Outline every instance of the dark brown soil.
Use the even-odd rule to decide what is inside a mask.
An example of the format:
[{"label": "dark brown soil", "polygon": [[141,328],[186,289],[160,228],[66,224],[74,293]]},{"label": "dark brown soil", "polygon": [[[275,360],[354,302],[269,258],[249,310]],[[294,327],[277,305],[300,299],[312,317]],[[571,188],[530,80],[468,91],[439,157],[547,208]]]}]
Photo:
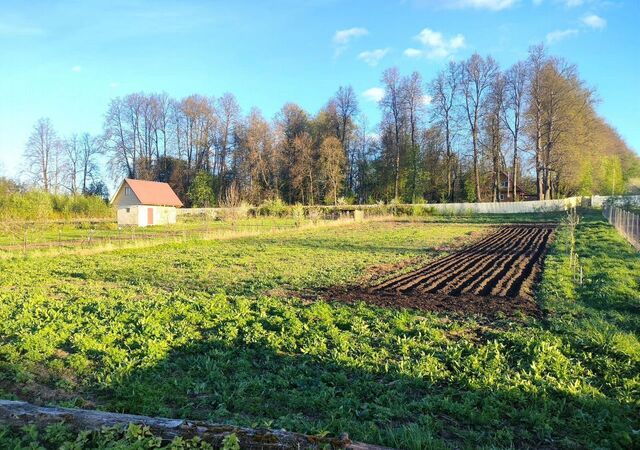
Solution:
[{"label": "dark brown soil", "polygon": [[472,315],[518,317],[523,315],[539,317],[541,313],[539,307],[533,297],[533,286],[540,273],[547,246],[552,238],[554,226],[545,224],[503,226],[475,243],[447,256],[436,259],[415,270],[395,276],[373,285],[332,288],[322,295],[329,300],[336,300],[349,303],[363,301],[385,307],[403,307],[431,311],[445,311]]}]

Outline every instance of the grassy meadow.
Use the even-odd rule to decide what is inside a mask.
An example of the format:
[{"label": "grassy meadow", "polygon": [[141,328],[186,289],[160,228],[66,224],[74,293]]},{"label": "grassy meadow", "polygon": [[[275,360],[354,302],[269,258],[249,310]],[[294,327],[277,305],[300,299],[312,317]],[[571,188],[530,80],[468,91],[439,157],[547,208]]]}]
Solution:
[{"label": "grassy meadow", "polygon": [[[352,439],[404,449],[443,448],[631,448],[640,446],[640,256],[595,212],[585,211],[574,238],[579,268],[570,266],[570,229],[561,225],[548,255],[537,297],[546,315],[541,320],[530,318],[488,320],[480,316],[461,316],[379,308],[362,303],[350,305],[310,298],[304,294],[332,286],[366,282],[372,275],[408,261],[412,263],[437,257],[487,231],[487,223],[508,222],[515,218],[472,219],[399,219],[303,229],[223,240],[200,239],[97,252],[87,256],[73,251],[0,258],[0,398],[159,416],[193,418],[258,427],[281,428],[311,434],[348,432]],[[0,427],[0,448],[56,447],[79,439],[96,449],[109,440],[103,436],[75,436],[56,429],[41,434],[30,428],[18,432]],[[158,441],[135,433],[109,438],[151,449]]]}]

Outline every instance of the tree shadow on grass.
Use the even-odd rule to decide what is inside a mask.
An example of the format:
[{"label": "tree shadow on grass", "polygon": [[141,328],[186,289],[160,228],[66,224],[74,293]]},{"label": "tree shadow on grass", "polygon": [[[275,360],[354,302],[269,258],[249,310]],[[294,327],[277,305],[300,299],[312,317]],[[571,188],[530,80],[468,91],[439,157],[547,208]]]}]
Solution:
[{"label": "tree shadow on grass", "polygon": [[[461,373],[471,368],[455,368],[464,361],[443,360],[440,371],[459,372],[451,381],[439,380],[435,377],[404,374],[383,364],[375,370],[332,358],[279,352],[262,343],[225,342],[211,336],[205,340],[173,350],[155,366],[138,369],[97,393],[98,407],[122,412],[208,420],[257,427],[281,428],[310,434],[347,432],[352,439],[406,449],[453,447],[476,448],[480,446],[547,448],[596,446],[603,447],[630,444],[632,407],[606,397],[574,395],[538,379],[528,388],[500,388],[483,378],[482,369],[466,374]],[[434,361],[425,357],[425,363]]]}]

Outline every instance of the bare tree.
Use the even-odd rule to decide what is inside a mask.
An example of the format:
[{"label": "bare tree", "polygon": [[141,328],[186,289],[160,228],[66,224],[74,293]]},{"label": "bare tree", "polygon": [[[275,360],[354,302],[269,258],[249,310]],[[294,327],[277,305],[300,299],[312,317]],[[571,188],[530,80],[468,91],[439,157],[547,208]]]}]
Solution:
[{"label": "bare tree", "polygon": [[103,154],[103,144],[102,139],[98,136],[93,137],[88,133],[83,133],[80,139],[80,159],[79,163],[81,190],[82,194],[86,193],[91,183],[95,181],[97,173],[99,172],[97,164],[97,157]]},{"label": "bare tree", "polygon": [[339,121],[339,127],[338,138],[345,149],[347,148],[350,135],[353,125],[353,120],[358,111],[358,105],[357,98],[352,86],[340,86],[334,97],[336,111]]},{"label": "bare tree", "polygon": [[424,92],[422,78],[419,73],[414,72],[410,75],[402,80],[402,93],[409,138],[409,145],[411,172],[410,182],[411,186],[411,198],[413,202],[417,198],[418,178],[420,159],[420,148],[418,142],[418,132],[422,116],[424,112]]},{"label": "bare tree", "polygon": [[315,164],[313,140],[307,132],[304,132],[295,137],[293,144],[297,155],[292,168],[292,186],[300,191],[303,204],[305,201],[305,186],[308,193],[307,199],[309,204],[314,205],[314,174],[316,169]]},{"label": "bare tree", "polygon": [[455,62],[451,61],[448,65],[446,69],[439,73],[436,79],[430,84],[429,91],[432,98],[432,119],[444,132],[445,156],[445,161],[447,176],[447,194],[446,198],[450,201],[454,201],[454,187],[455,174],[454,155],[452,142],[455,134],[455,112],[456,100],[460,87],[461,66]]},{"label": "bare tree", "polygon": [[273,139],[273,132],[269,124],[263,117],[259,110],[253,108],[244,124],[240,128],[238,134],[239,139],[237,147],[239,162],[239,169],[237,177],[242,181],[241,185],[248,193],[248,197],[256,203],[273,196],[277,186],[276,179],[279,168],[279,163]]},{"label": "bare tree", "polygon": [[526,92],[528,80],[527,64],[519,60],[507,72],[505,78],[505,99],[503,111],[504,117],[504,122],[511,135],[512,141],[512,154],[511,181],[510,188],[513,201],[518,200],[517,187],[518,177],[520,164],[519,159],[519,145],[520,133],[522,126],[522,118],[524,111],[526,100]]},{"label": "bare tree", "polygon": [[53,127],[49,118],[42,118],[37,121],[29,138],[24,153],[24,157],[28,165],[27,171],[30,175],[31,180],[34,184],[38,185],[47,192],[56,189],[55,182],[55,178],[57,178],[57,156],[59,145],[57,135]]},{"label": "bare tree", "polygon": [[372,157],[371,153],[372,145],[372,139],[368,133],[368,120],[365,114],[360,114],[358,118],[358,125],[355,134],[355,165],[357,193],[358,197],[358,202],[362,203],[366,202],[370,194],[370,186],[373,177],[369,174]]},{"label": "bare tree", "polygon": [[483,58],[475,52],[468,60],[463,63],[462,89],[464,94],[464,107],[469,126],[472,143],[472,149],[473,167],[476,199],[478,202],[482,201],[479,162],[479,129],[482,117],[485,113],[485,106],[487,93],[498,69],[496,62],[491,57]]},{"label": "bare tree", "polygon": [[136,178],[137,173],[138,149],[136,142],[134,129],[131,125],[131,121],[135,114],[129,110],[129,105],[123,98],[115,98],[110,103],[105,117],[104,132],[104,140],[106,147],[109,151],[109,166],[114,177],[124,172],[129,178]]},{"label": "bare tree", "polygon": [[400,166],[402,142],[403,124],[403,104],[402,81],[399,72],[397,68],[389,68],[383,74],[382,81],[385,86],[385,93],[380,103],[386,121],[388,122],[392,132],[392,149],[394,156],[394,199],[399,199]]},{"label": "bare tree", "polygon": [[64,177],[66,189],[73,195],[78,194],[78,177],[80,169],[82,156],[82,151],[80,141],[77,134],[74,133],[62,142],[62,150],[64,157]]},{"label": "bare tree", "polygon": [[277,179],[277,184],[285,198],[291,203],[297,200],[296,191],[291,182],[295,168],[297,165],[296,161],[299,157],[294,144],[295,138],[305,132],[309,132],[310,125],[308,115],[299,105],[292,103],[286,103],[276,116],[275,121],[276,137],[275,137],[278,153],[278,159],[280,163]]},{"label": "bare tree", "polygon": [[542,145],[543,123],[543,103],[544,99],[543,88],[543,77],[542,72],[547,59],[543,45],[539,45],[530,48],[527,63],[527,69],[530,77],[529,90],[529,95],[530,101],[527,113],[527,118],[529,123],[528,127],[533,143],[534,160],[536,176],[536,188],[539,200],[543,200],[544,196],[543,179],[542,175],[544,170]]},{"label": "bare tree", "polygon": [[320,163],[320,171],[330,187],[334,204],[337,205],[338,191],[344,179],[344,170],[346,163],[345,156],[340,142],[337,138],[330,136],[323,141],[320,147],[320,153],[319,157]]},{"label": "bare tree", "polygon": [[348,188],[353,192],[355,181],[355,161],[356,157],[355,150],[352,145],[352,139],[355,127],[355,117],[358,113],[358,103],[357,98],[352,86],[340,86],[333,100],[335,106],[338,123],[338,131],[337,136],[341,143],[347,157],[348,165],[348,172],[347,176]]},{"label": "bare tree", "polygon": [[505,157],[502,152],[502,147],[504,130],[503,123],[503,115],[505,99],[505,79],[502,74],[497,73],[491,84],[487,99],[487,111],[483,119],[486,135],[486,141],[484,145],[490,158],[492,170],[492,202],[500,201],[501,175],[503,171]]},{"label": "bare tree", "polygon": [[231,150],[232,140],[234,134],[233,130],[239,118],[240,108],[235,97],[231,93],[226,93],[217,100],[215,111],[217,115],[217,132],[216,141],[218,149],[217,154],[217,161],[214,162],[214,173],[217,172],[220,180],[219,185],[219,194],[220,199],[226,187],[227,164]]}]

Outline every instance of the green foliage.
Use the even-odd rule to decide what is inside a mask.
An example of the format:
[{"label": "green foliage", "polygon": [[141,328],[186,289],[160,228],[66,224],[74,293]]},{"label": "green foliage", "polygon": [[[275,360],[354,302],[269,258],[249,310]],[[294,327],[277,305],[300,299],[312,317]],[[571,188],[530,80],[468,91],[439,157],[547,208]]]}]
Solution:
[{"label": "green foliage", "polygon": [[463,194],[465,202],[476,202],[477,200],[475,189],[475,184],[474,180],[472,176],[469,176],[464,179],[464,190]]},{"label": "green foliage", "polygon": [[602,178],[602,185],[599,191],[605,195],[619,195],[625,193],[626,188],[624,184],[624,176],[621,162],[619,157],[615,156],[608,156],[603,158],[601,162]]},{"label": "green foliage", "polygon": [[20,192],[20,187],[17,182],[9,178],[1,177],[0,175],[0,198],[8,196],[8,195]]},{"label": "green foliage", "polygon": [[261,216],[278,217],[285,217],[289,215],[290,211],[290,207],[285,203],[279,197],[274,199],[266,200],[261,204],[257,208],[257,214]]},{"label": "green foliage", "polygon": [[114,217],[114,210],[100,197],[75,195],[77,196],[57,195],[51,194],[41,191],[28,191],[23,193],[15,192],[0,196],[0,218],[13,221],[24,220],[36,220],[80,218],[91,218]]},{"label": "green foliage", "polygon": [[[152,434],[148,427],[131,424],[125,427],[104,427],[100,430],[75,432],[66,427],[63,423],[50,425],[41,431],[30,425],[18,430],[0,425],[0,444],[2,448],[21,449],[57,449],[74,450],[95,449],[130,450],[165,449],[169,450],[188,449],[213,450],[213,447],[197,437],[186,439],[178,437],[169,442],[163,440],[159,437]],[[223,445],[224,450],[240,449],[238,447],[227,447]]]},{"label": "green foliage", "polygon": [[[629,448],[638,447],[640,365],[638,276],[640,257],[607,225],[595,215],[584,218],[576,231],[576,248],[585,271],[585,283],[578,286],[568,272],[567,234],[562,228],[550,251],[539,294],[548,313],[543,322],[524,318],[522,322],[495,321],[372,307],[363,303],[348,305],[318,299],[310,303],[308,294],[330,286],[362,282],[370,266],[424,260],[442,254],[436,248],[460,239],[481,226],[421,222],[367,223],[347,227],[292,231],[288,236],[264,236],[223,241],[201,241],[81,256],[31,257],[0,261],[0,388],[12,395],[81,406],[89,402],[103,409],[142,414],[224,421],[241,425],[280,428],[312,434],[348,432],[351,438],[405,449],[461,447],[472,448],[552,447],[567,448]],[[0,434],[0,447],[14,439],[30,439],[31,430],[12,435]]]},{"label": "green foliage", "polygon": [[199,171],[196,175],[189,188],[188,193],[188,197],[191,203],[192,207],[201,208],[211,207],[214,203],[213,178],[210,173],[203,171]]},{"label": "green foliage", "polygon": [[299,226],[304,222],[305,216],[305,210],[304,206],[300,203],[298,203],[291,207],[291,215],[294,220],[296,225]]},{"label": "green foliage", "polygon": [[239,440],[236,435],[237,434],[231,433],[225,437],[222,443],[222,450],[240,450],[240,444]]}]

